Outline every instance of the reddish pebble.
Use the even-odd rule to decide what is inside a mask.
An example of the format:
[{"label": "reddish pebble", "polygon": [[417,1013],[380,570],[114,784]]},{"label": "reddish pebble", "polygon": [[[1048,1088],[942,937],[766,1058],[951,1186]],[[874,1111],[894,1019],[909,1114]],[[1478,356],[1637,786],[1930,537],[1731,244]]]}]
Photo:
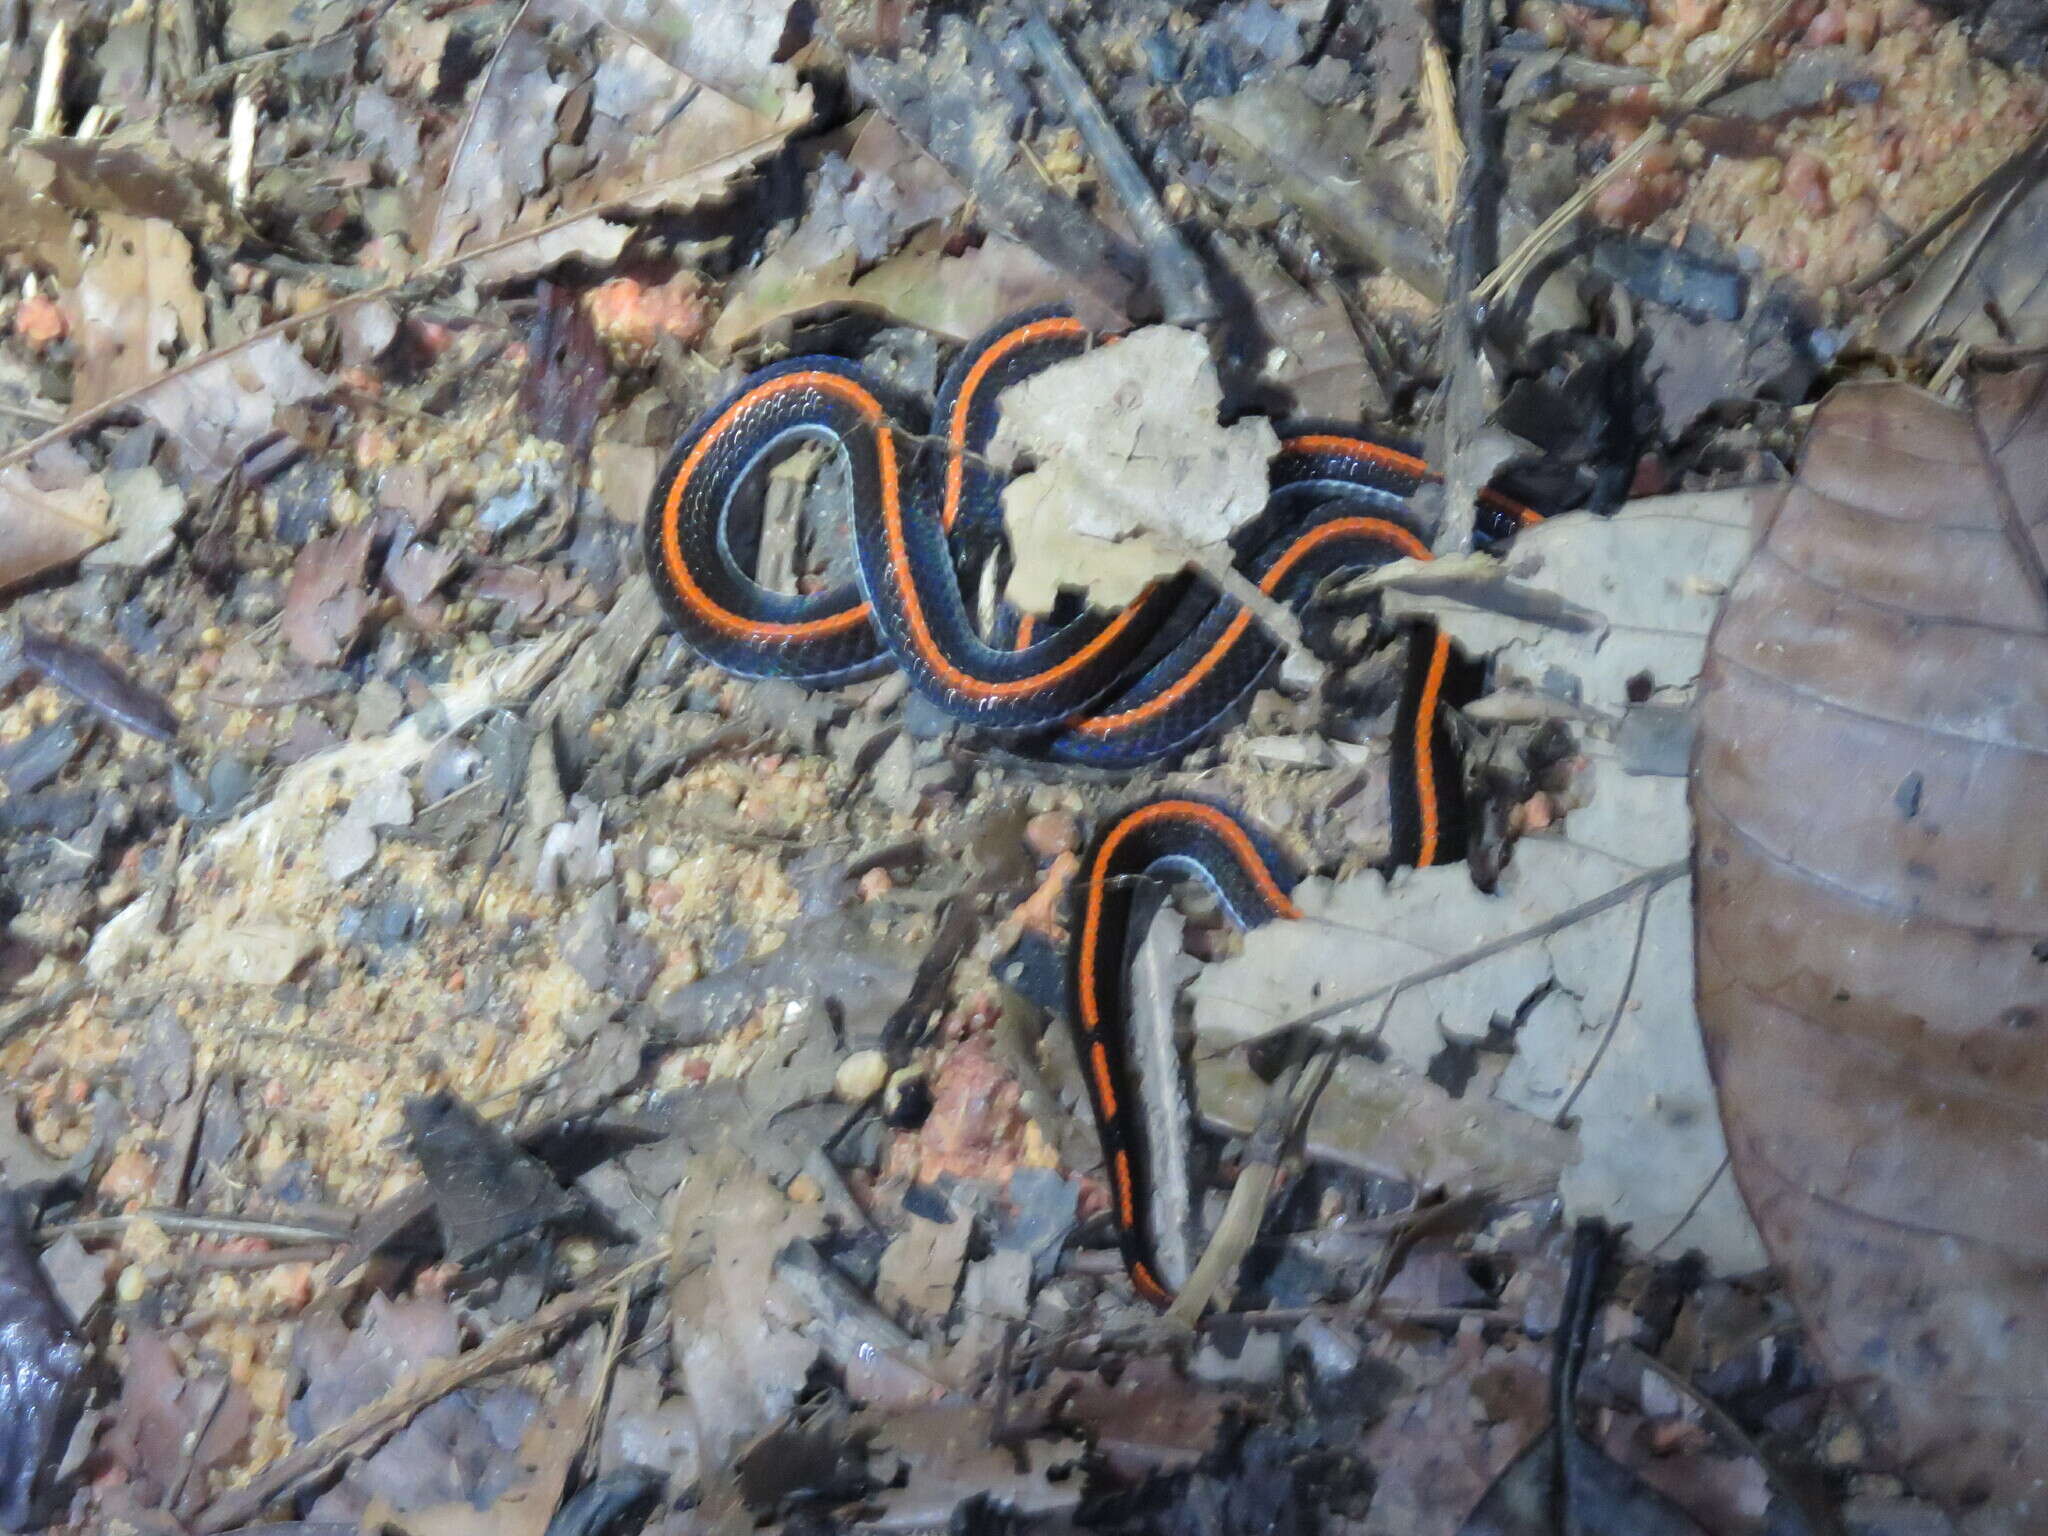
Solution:
[{"label": "reddish pebble", "polygon": [[1723,9],[1724,0],[1677,0],[1674,19],[1675,30],[1678,37],[1688,41],[1703,35],[1719,24]]},{"label": "reddish pebble", "polygon": [[354,457],[360,469],[394,461],[397,453],[396,444],[387,432],[375,425],[364,427],[357,435],[354,446]]},{"label": "reddish pebble", "polygon": [[452,346],[456,337],[454,328],[444,323],[427,319],[413,318],[409,323],[416,341],[430,357],[438,357]]},{"label": "reddish pebble", "polygon": [[270,1288],[282,1309],[289,1313],[297,1313],[310,1304],[314,1290],[312,1266],[304,1262],[280,1267],[274,1274]]},{"label": "reddish pebble", "polygon": [[136,1149],[130,1149],[117,1154],[108,1164],[99,1181],[98,1192],[101,1197],[118,1203],[147,1196],[154,1188],[157,1175],[157,1166],[154,1159]]},{"label": "reddish pebble", "polygon": [[1080,847],[1080,829],[1076,818],[1067,812],[1043,812],[1030,818],[1023,831],[1023,841],[1031,853],[1041,862],[1050,861],[1061,853],[1075,851]]},{"label": "reddish pebble", "polygon": [[1831,210],[1827,168],[1815,155],[1803,150],[1796,150],[1787,157],[1785,165],[1785,186],[1790,195],[1809,213],[1822,216]]},{"label": "reddish pebble", "polygon": [[617,353],[631,362],[645,361],[661,338],[667,335],[686,347],[699,340],[708,325],[710,312],[693,274],[681,273],[660,287],[649,287],[633,278],[617,277],[592,290],[584,302],[595,331]]},{"label": "reddish pebble", "polygon": [[1596,215],[1606,222],[1625,227],[1641,227],[1675,203],[1684,191],[1683,177],[1678,170],[1676,153],[1668,143],[1659,143],[1646,150],[1637,162],[1597,193],[1593,205]]},{"label": "reddish pebble", "polygon": [[1802,41],[1812,46],[1830,46],[1841,43],[1846,35],[1846,7],[1838,3],[1828,6],[1810,21]]},{"label": "reddish pebble", "polygon": [[711,1071],[709,1061],[702,1059],[694,1059],[685,1063],[682,1069],[682,1075],[685,1080],[694,1084],[700,1084],[708,1081]]},{"label": "reddish pebble", "polygon": [[68,322],[56,302],[47,296],[39,294],[23,301],[15,313],[14,330],[34,351],[41,351],[67,334]]},{"label": "reddish pebble", "polygon": [[871,901],[887,894],[893,889],[894,882],[887,868],[877,867],[865,872],[858,881],[857,890],[862,900]]},{"label": "reddish pebble", "polygon": [[680,901],[682,893],[678,887],[668,881],[653,881],[646,886],[645,899],[647,907],[657,916],[666,916]]},{"label": "reddish pebble", "polygon": [[1659,494],[1668,488],[1669,478],[1665,465],[1658,455],[1651,453],[1640,457],[1627,495],[1632,498]]},{"label": "reddish pebble", "polygon": [[460,1266],[450,1263],[441,1263],[422,1269],[415,1280],[413,1288],[415,1296],[423,1299],[438,1300],[445,1299],[450,1286],[461,1274]]}]

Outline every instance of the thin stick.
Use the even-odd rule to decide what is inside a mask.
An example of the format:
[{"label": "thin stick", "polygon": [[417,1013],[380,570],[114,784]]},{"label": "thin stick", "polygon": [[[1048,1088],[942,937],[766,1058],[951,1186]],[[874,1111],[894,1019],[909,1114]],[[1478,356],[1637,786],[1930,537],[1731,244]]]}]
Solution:
[{"label": "thin stick", "polygon": [[1403,991],[1453,974],[1519,946],[1554,934],[1631,899],[1639,890],[1660,888],[1688,873],[1689,860],[1678,860],[1640,872],[1612,889],[1518,932],[1506,935],[1384,985],[1321,1006],[1284,1021],[1240,1044],[1251,1044],[1293,1028],[1321,1023],[1371,1002],[1384,1000],[1389,1006]]},{"label": "thin stick", "polygon": [[429,1361],[391,1391],[290,1453],[271,1461],[241,1487],[228,1491],[204,1510],[192,1528],[206,1536],[212,1536],[252,1522],[272,1502],[351,1457],[368,1451],[431,1404],[477,1380],[522,1363],[558,1329],[614,1304],[621,1293],[635,1293],[671,1255],[664,1247],[632,1263],[601,1283],[557,1298],[524,1322],[502,1331],[476,1349],[452,1358]]},{"label": "thin stick", "polygon": [[1193,327],[1216,318],[1220,310],[1202,265],[1167,216],[1159,198],[1042,11],[1034,3],[1021,31],[1047,80],[1060,97],[1111,191],[1124,209],[1141,244],[1149,273],[1168,322]]},{"label": "thin stick", "polygon": [[1655,123],[1549,217],[1475,289],[1475,300],[1485,304],[1524,278],[1561,234],[1568,229],[1604,188],[1635,165],[1651,148],[1671,138],[1674,123],[1696,111],[1721,85],[1743,57],[1788,14],[1797,0],[1780,0],[1726,56],[1682,98],[1669,116]]},{"label": "thin stick", "polygon": [[531,7],[532,0],[523,0],[493,51],[459,131],[448,161],[448,169],[435,196],[434,215],[428,225],[429,235],[423,253],[434,258],[443,247],[443,222],[447,212],[448,199],[457,174],[464,166],[464,157],[478,120],[492,98],[492,90],[500,64],[519,32]]},{"label": "thin stick", "polygon": [[1492,30],[1492,0],[1463,0],[1457,104],[1465,151],[1455,213],[1449,231],[1451,267],[1441,335],[1440,462],[1444,465],[1445,497],[1432,545],[1438,555],[1470,551],[1475,537],[1478,495],[1487,467],[1478,463],[1474,447],[1492,413],[1493,400],[1482,346],[1475,283],[1483,264],[1495,257],[1498,185],[1487,118],[1487,58]]},{"label": "thin stick", "polygon": [[1458,205],[1458,189],[1466,158],[1466,148],[1458,127],[1456,104],[1447,58],[1434,26],[1425,21],[1423,32],[1423,61],[1421,98],[1427,122],[1441,215],[1447,226],[1451,223]]},{"label": "thin stick", "polygon": [[37,1237],[52,1240],[68,1234],[83,1241],[120,1235],[137,1222],[150,1221],[168,1234],[254,1239],[287,1244],[340,1244],[349,1240],[348,1231],[307,1223],[270,1221],[238,1216],[147,1208],[124,1215],[80,1220],[41,1227]]},{"label": "thin stick", "polygon": [[578,1453],[572,1472],[580,1483],[596,1476],[605,1408],[619,1361],[629,1340],[629,1322],[633,1299],[632,1289],[620,1289],[613,1310],[596,1385],[590,1396]]}]

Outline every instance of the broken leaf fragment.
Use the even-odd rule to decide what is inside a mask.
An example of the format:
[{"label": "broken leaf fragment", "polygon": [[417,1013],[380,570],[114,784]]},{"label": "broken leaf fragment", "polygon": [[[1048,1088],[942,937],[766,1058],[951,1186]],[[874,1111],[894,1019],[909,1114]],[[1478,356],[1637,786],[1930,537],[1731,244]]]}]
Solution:
[{"label": "broken leaf fragment", "polygon": [[29,469],[18,465],[0,469],[0,591],[30,580],[48,570],[73,562],[111,536],[108,515],[111,499],[103,478],[95,474],[59,487],[40,486]]},{"label": "broken leaf fragment", "polygon": [[83,409],[143,384],[172,366],[180,345],[196,350],[206,345],[206,308],[193,279],[194,252],[190,242],[176,227],[164,221],[109,214],[103,218],[99,246],[66,304],[79,355],[73,383],[74,406]]},{"label": "broken leaf fragment", "polygon": [[1082,589],[1101,607],[1124,607],[1148,585],[1177,574],[1198,551],[1214,551],[1264,508],[1269,494],[1267,464],[1279,448],[1277,434],[1263,417],[1220,425],[1221,387],[1202,337],[1190,331],[1157,325],[1053,367],[1006,392],[991,455],[999,464],[1027,455],[1038,467],[1008,484],[1002,499],[1015,563],[1007,594],[1014,605],[1031,612],[1049,612],[1062,588]]}]

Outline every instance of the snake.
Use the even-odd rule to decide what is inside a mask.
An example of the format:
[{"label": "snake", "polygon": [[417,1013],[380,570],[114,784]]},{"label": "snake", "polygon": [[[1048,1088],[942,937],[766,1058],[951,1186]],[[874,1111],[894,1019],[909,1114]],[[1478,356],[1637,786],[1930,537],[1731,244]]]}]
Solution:
[{"label": "snake", "polygon": [[[1003,391],[1097,345],[1090,329],[1069,312],[1052,307],[1014,315],[965,346],[945,374],[928,433],[906,426],[909,411],[860,365],[829,356],[794,357],[754,373],[683,432],[656,480],[644,525],[645,561],[670,624],[699,656],[736,677],[785,680],[813,690],[837,687],[896,669],[947,717],[1001,735],[1019,751],[1054,762],[1126,770],[1178,756],[1214,735],[1279,664],[1283,648],[1242,603],[1188,576],[1154,582],[1122,609],[1043,616],[1004,612],[988,627],[977,622],[969,596],[1002,548],[1001,477],[987,461]],[[1417,488],[1438,477],[1421,458],[1394,443],[1359,434],[1318,431],[1287,436],[1271,466],[1269,503],[1232,541],[1236,563],[1269,600],[1298,608],[1332,575],[1430,556],[1411,507]],[[854,578],[814,592],[776,592],[748,571],[736,502],[767,468],[800,442],[818,442],[840,462],[851,488]],[[1501,539],[1539,515],[1491,488],[1480,496],[1480,536]]]},{"label": "snake", "polygon": [[[798,356],[755,371],[683,432],[654,483],[643,528],[646,563],[668,621],[698,655],[731,675],[830,689],[897,670],[942,713],[1052,763],[1127,770],[1171,759],[1212,738],[1278,666],[1283,647],[1235,597],[1188,577],[1153,583],[1122,609],[1033,615],[999,606],[991,622],[977,622],[971,597],[1002,558],[1001,476],[988,460],[1003,392],[1104,342],[1068,309],[1047,306],[1008,317],[963,347],[946,370],[925,428],[909,405],[860,365],[832,356]],[[1148,1161],[1129,1050],[1128,975],[1139,889],[1163,873],[1197,877],[1243,929],[1295,917],[1293,868],[1273,843],[1227,808],[1179,796],[1148,800],[1107,821],[1082,860],[1068,957],[1067,1012],[1104,1159],[1120,1251],[1134,1291],[1150,1303],[1169,1305],[1147,1209]],[[1413,506],[1418,489],[1442,477],[1404,443],[1352,430],[1303,430],[1281,437],[1266,507],[1232,539],[1233,560],[1268,600],[1300,609],[1330,576],[1431,557]],[[1445,719],[1455,648],[1434,624],[1414,623],[1395,717],[1391,774],[1392,865],[1430,866],[1463,858],[1466,834],[1459,765]],[[779,592],[755,580],[737,507],[749,486],[794,446],[814,441],[837,459],[851,491],[854,578],[812,592]],[[1485,543],[1505,540],[1541,515],[1491,486],[1478,495],[1476,533]]]}]

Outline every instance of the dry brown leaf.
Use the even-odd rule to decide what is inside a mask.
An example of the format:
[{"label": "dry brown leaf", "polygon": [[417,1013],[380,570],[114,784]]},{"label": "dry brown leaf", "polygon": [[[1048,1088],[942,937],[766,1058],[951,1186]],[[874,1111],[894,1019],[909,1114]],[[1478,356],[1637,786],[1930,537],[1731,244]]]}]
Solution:
[{"label": "dry brown leaf", "polygon": [[168,222],[111,214],[102,218],[100,242],[77,287],[67,297],[66,306],[79,351],[73,386],[75,408],[85,408],[148,381],[172,366],[179,343],[195,348],[205,345],[206,309],[193,280],[193,250],[187,238]]},{"label": "dry brown leaf", "polygon": [[37,486],[25,466],[12,466],[0,471],[0,591],[75,560],[113,535],[107,519],[111,498],[103,480],[96,475],[65,488],[46,490]]},{"label": "dry brown leaf", "polygon": [[457,568],[460,559],[456,553],[414,540],[410,528],[401,528],[390,543],[381,575],[383,586],[398,598],[409,619],[422,630],[437,630],[443,625],[447,605],[435,594]]},{"label": "dry brown leaf", "polygon": [[126,1473],[141,1505],[157,1508],[170,1501],[172,1514],[187,1518],[206,1499],[208,1470],[229,1463],[250,1431],[255,1412],[246,1392],[219,1369],[202,1369],[196,1379],[187,1379],[170,1347],[160,1335],[137,1331],[126,1345],[121,1397],[107,1439],[108,1454]]},{"label": "dry brown leaf", "polygon": [[569,260],[577,261],[596,269],[607,268],[617,261],[633,231],[630,226],[592,215],[547,230],[528,240],[477,258],[468,268],[480,284],[493,285],[531,277]]},{"label": "dry brown leaf", "polygon": [[546,620],[575,595],[582,583],[572,573],[554,568],[537,569],[519,565],[491,565],[481,570],[467,586],[468,595],[505,604],[505,612],[516,624],[529,625]]},{"label": "dry brown leaf", "polygon": [[584,7],[681,73],[759,113],[773,116],[796,89],[796,71],[789,65],[776,63],[789,22],[792,0],[726,0],[715,6],[687,6],[656,0],[580,0]]},{"label": "dry brown leaf", "polygon": [[176,442],[185,467],[194,478],[205,480],[227,473],[250,447],[275,427],[281,409],[321,394],[330,386],[327,377],[308,365],[290,338],[275,333],[253,344],[235,347],[213,361],[151,387],[137,400],[137,408],[159,424]]},{"label": "dry brown leaf", "polygon": [[45,194],[32,175],[25,174],[22,167],[11,164],[0,168],[0,251],[20,255],[52,274],[60,289],[69,289],[78,281],[84,260],[73,231],[73,215]]},{"label": "dry brown leaf", "polygon": [[286,640],[298,658],[315,666],[330,665],[344,657],[370,607],[370,597],[363,585],[364,567],[371,541],[371,527],[366,523],[308,544],[297,556],[287,590],[281,626]]},{"label": "dry brown leaf", "polygon": [[1903,384],[1844,385],[1821,406],[1800,473],[1731,594],[1710,646],[1693,777],[1699,880],[1699,1002],[1738,1181],[1837,1380],[1911,1476],[1951,1504],[1972,1536],[2016,1536],[2048,1526],[2048,1314],[2048,963],[2048,819],[2048,588],[2041,557],[2048,526],[2048,372],[2036,370],[1982,383],[1969,414]]},{"label": "dry brown leaf", "polygon": [[238,225],[224,181],[216,172],[178,153],[166,136],[150,126],[140,126],[95,139],[41,138],[24,141],[22,164],[30,181],[65,209],[135,219],[166,221],[204,235]]},{"label": "dry brown leaf", "polygon": [[1322,107],[1300,83],[1305,70],[1279,71],[1231,96],[1207,99],[1193,109],[1196,126],[1347,252],[1395,274],[1433,300],[1444,292],[1444,258],[1430,231],[1435,221],[1421,206],[1422,201],[1391,165],[1386,151],[1373,144],[1371,126],[1353,113]]},{"label": "dry brown leaf", "polygon": [[373,1499],[361,1520],[362,1530],[399,1532],[406,1536],[545,1536],[562,1496],[571,1469],[582,1446],[586,1404],[575,1398],[542,1411],[524,1433],[516,1459],[523,1476],[484,1511],[467,1502],[447,1503],[403,1514],[381,1499]]},{"label": "dry brown leaf", "polygon": [[[579,70],[561,68],[543,30],[556,22],[571,32],[590,33],[590,12],[571,0],[533,0],[505,40],[482,87],[419,245],[429,262],[444,262],[466,247],[502,240],[528,225],[548,244],[524,266],[529,271],[569,253],[554,236],[564,216],[617,208],[643,210],[687,208],[724,192],[736,176],[777,147],[811,116],[808,90],[770,91],[765,110],[755,110],[691,77],[626,33],[610,27],[597,31]],[[607,229],[584,229],[578,239],[585,254],[610,242]],[[502,271],[520,268],[515,250],[491,256]]]},{"label": "dry brown leaf", "polygon": [[[1489,1349],[1476,1323],[1461,1329],[1445,1355],[1407,1349],[1390,1361],[1405,1374],[1407,1389],[1365,1436],[1361,1446],[1378,1476],[1360,1536],[1454,1536],[1463,1520],[1531,1436],[1532,1424],[1513,1420],[1493,1422],[1478,1396],[1483,1381],[1508,1370],[1541,1383],[1541,1370],[1529,1345],[1506,1341]],[[1532,1392],[1505,1394],[1527,1402]]]},{"label": "dry brown leaf", "polygon": [[1015,561],[1006,596],[1021,609],[1049,613],[1062,587],[1085,589],[1094,603],[1111,607],[1131,602],[1150,583],[1177,575],[1197,549],[1221,550],[1228,537],[1262,512],[1270,494],[1267,466],[1280,444],[1271,424],[1259,416],[1221,425],[1221,387],[1203,337],[1175,327],[1153,326],[1053,367],[1007,392],[990,455],[998,464],[1026,456],[1036,467],[1004,488],[1003,505]]},{"label": "dry brown leaf", "polygon": [[1301,286],[1262,248],[1242,241],[1218,241],[1219,257],[1242,287],[1264,351],[1258,382],[1279,396],[1284,409],[1270,409],[1267,413],[1297,421],[1380,419],[1388,414],[1388,403],[1375,378],[1363,346],[1337,293],[1325,284],[1312,291]]},{"label": "dry brown leaf", "polygon": [[[1675,706],[1696,677],[1718,598],[1751,546],[1750,491],[1640,499],[1611,519],[1571,513],[1526,531],[1500,567],[1484,561],[1422,565],[1382,594],[1389,615],[1430,614],[1471,653],[1491,655],[1501,702],[1544,703],[1546,689],[1565,695],[1581,729],[1575,808],[1561,827],[1521,841],[1492,896],[1476,891],[1462,866],[1406,871],[1390,884],[1369,873],[1333,886],[1309,880],[1295,894],[1307,922],[1271,924],[1248,936],[1240,957],[1208,968],[1196,986],[1197,1028],[1206,1036],[1236,1040],[1314,1011],[1336,1026],[1375,1032],[1406,1083],[1373,1061],[1347,1061],[1365,1104],[1377,1106],[1339,1138],[1423,1172],[1492,1169],[1515,1143],[1501,1122],[1525,1116],[1531,1133],[1561,1126],[1575,1154],[1559,1181],[1568,1212],[1630,1224],[1640,1249],[1675,1252],[1697,1246],[1723,1274],[1760,1267],[1763,1248],[1726,1171],[1727,1153],[1713,1110],[1713,1086],[1692,1013],[1690,894],[1682,877],[1691,840],[1682,779],[1633,771],[1622,750],[1632,720],[1630,692],[1646,678]],[[1424,1074],[1446,1044],[1475,1045],[1495,1020],[1515,1020],[1513,1054],[1446,1100]],[[1452,1136],[1439,1123],[1468,1104],[1490,1118]],[[1532,1158],[1531,1179],[1550,1171]]]}]

